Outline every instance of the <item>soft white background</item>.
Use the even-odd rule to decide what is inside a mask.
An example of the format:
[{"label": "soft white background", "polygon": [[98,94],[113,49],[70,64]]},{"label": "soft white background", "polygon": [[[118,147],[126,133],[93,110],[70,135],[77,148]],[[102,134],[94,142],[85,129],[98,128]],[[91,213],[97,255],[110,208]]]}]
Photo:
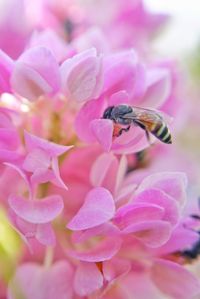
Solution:
[{"label": "soft white background", "polygon": [[145,4],[151,11],[156,12],[161,12],[168,13],[172,17],[171,21],[169,25],[166,29],[164,34],[163,34],[156,40],[155,44],[155,48],[160,51],[164,54],[176,56],[189,54],[200,42],[200,0],[144,0]]}]

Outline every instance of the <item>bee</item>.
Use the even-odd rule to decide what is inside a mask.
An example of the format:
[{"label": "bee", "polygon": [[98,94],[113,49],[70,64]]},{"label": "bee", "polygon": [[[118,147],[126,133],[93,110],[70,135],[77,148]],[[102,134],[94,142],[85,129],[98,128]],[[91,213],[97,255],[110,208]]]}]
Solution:
[{"label": "bee", "polygon": [[127,132],[130,128],[132,124],[140,127],[145,131],[148,141],[150,140],[149,132],[155,136],[155,137],[164,143],[168,144],[172,144],[171,134],[169,129],[166,123],[161,115],[156,111],[149,109],[140,108],[123,104],[116,106],[110,106],[104,111],[103,118],[112,120],[117,126],[122,126],[114,136],[119,137],[123,132]]}]

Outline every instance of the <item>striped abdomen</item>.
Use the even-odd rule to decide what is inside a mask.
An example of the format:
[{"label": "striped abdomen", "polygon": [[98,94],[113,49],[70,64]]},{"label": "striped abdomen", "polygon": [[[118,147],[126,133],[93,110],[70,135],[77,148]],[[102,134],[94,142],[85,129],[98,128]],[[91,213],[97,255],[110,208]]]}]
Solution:
[{"label": "striped abdomen", "polygon": [[172,143],[171,137],[171,133],[170,133],[169,129],[164,121],[159,120],[159,121],[154,124],[153,124],[151,128],[149,128],[149,131],[156,137],[160,140],[165,143],[170,144]]}]

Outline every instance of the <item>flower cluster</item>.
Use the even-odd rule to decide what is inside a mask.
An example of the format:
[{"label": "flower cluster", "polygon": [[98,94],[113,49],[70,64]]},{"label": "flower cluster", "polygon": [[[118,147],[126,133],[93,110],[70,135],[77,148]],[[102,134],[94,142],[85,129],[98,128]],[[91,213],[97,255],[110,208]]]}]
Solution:
[{"label": "flower cluster", "polygon": [[[34,1],[10,0],[5,2],[5,17],[0,24],[0,162],[1,174],[0,185],[1,195],[2,231],[6,232],[0,240],[0,244],[4,249],[0,255],[0,265],[6,259],[8,271],[0,271],[1,298],[52,299],[96,298],[109,299],[114,298],[125,299],[198,298],[200,291],[200,279],[185,267],[188,262],[185,252],[190,252],[199,241],[197,200],[193,200],[192,186],[196,184],[197,172],[195,162],[191,160],[189,168],[186,156],[181,150],[177,141],[181,125],[185,121],[184,104],[180,104],[179,79],[174,62],[157,60],[151,54],[150,42],[157,29],[166,23],[168,16],[149,14],[142,1],[93,1],[83,4],[71,0],[49,1]],[[105,109],[119,105],[126,105],[152,111],[170,126],[173,142],[171,146],[163,143],[153,136],[144,126],[133,124],[120,135],[115,134],[119,126],[111,118],[103,118]],[[10,239],[13,235],[13,252],[7,251]],[[170,115],[175,119],[172,124]]]}]

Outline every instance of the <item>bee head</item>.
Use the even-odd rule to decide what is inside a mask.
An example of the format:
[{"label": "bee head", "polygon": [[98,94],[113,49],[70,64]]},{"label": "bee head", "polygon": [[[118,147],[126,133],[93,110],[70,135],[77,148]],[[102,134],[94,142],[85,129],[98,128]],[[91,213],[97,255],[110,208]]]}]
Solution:
[{"label": "bee head", "polygon": [[112,119],[112,112],[114,108],[114,106],[109,106],[111,107],[107,107],[105,111],[104,110],[103,119]]}]

